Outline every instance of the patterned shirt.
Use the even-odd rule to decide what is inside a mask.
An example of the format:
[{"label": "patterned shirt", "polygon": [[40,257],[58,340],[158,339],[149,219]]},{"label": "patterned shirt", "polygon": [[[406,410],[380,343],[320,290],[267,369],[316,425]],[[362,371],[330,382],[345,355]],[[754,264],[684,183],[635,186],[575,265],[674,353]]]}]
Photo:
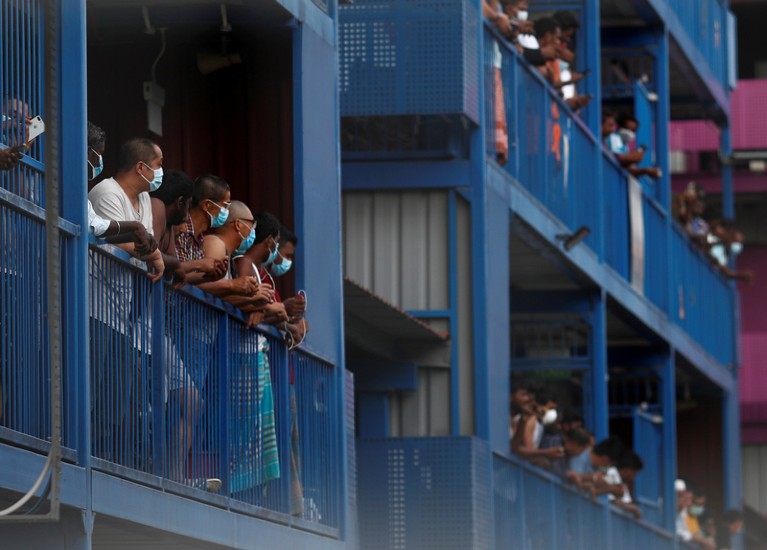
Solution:
[{"label": "patterned shirt", "polygon": [[203,236],[196,236],[192,221],[190,214],[178,228],[175,235],[176,250],[178,259],[182,262],[204,259]]}]

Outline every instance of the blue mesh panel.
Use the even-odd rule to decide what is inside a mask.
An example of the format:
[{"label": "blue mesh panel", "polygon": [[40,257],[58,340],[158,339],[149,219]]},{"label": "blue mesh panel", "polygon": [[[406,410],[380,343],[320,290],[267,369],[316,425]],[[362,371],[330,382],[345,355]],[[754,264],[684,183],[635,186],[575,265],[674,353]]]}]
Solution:
[{"label": "blue mesh panel", "polygon": [[478,123],[478,51],[477,36],[479,20],[476,8],[466,0],[356,0],[354,4],[340,6],[340,99],[342,116],[465,114]]},{"label": "blue mesh panel", "polygon": [[361,547],[368,549],[482,549],[491,547],[490,490],[490,457],[487,443],[471,438],[393,438],[392,439],[359,441],[357,446],[359,477],[359,518]]}]

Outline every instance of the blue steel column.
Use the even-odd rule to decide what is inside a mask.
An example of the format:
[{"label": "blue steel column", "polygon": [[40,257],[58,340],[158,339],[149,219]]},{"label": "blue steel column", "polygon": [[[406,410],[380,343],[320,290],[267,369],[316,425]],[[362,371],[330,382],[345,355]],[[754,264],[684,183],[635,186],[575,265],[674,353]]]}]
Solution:
[{"label": "blue steel column", "polygon": [[674,265],[671,250],[671,241],[674,222],[671,217],[671,183],[669,158],[670,154],[670,138],[669,133],[670,115],[669,34],[668,27],[664,26],[658,37],[655,52],[655,70],[656,90],[658,101],[656,110],[657,160],[663,172],[663,177],[659,180],[658,194],[657,198],[666,212],[664,233],[665,247],[661,247],[665,257],[664,270],[657,276],[665,276],[664,287],[666,313],[671,315],[674,303],[672,286]]},{"label": "blue steel column", "polygon": [[67,267],[68,276],[63,281],[63,309],[66,321],[62,333],[65,343],[63,360],[67,409],[63,411],[65,432],[69,439],[68,443],[77,447],[78,463],[86,468],[86,504],[83,539],[77,542],[79,547],[90,548],[92,537],[92,515],[90,466],[91,444],[91,414],[88,307],[88,230],[86,201],[87,195],[86,152],[87,148],[86,122],[87,118],[87,45],[85,0],[60,0],[60,81],[59,90],[61,101],[60,109],[61,139],[59,144],[62,188],[61,217],[81,226],[81,235],[70,240],[61,263]]},{"label": "blue steel column", "polygon": [[584,0],[583,19],[580,32],[585,34],[585,49],[586,57],[582,62],[584,68],[590,68],[591,72],[586,78],[586,92],[594,96],[586,109],[586,118],[588,126],[596,137],[601,141],[601,107],[602,101],[601,78],[601,33],[599,0]]},{"label": "blue steel column", "polygon": [[676,494],[674,488],[674,481],[677,476],[677,446],[676,423],[676,387],[674,350],[670,349],[667,354],[661,369],[661,399],[663,419],[662,432],[662,444],[663,454],[662,458],[663,492],[663,526],[671,532],[675,532],[676,512]]},{"label": "blue steel column", "polygon": [[305,25],[299,25],[293,32],[293,64],[294,208],[296,231],[301,243],[297,251],[296,287],[306,289],[310,304],[308,314],[312,328],[304,345],[317,351],[335,365],[334,382],[339,389],[333,410],[338,423],[336,428],[340,473],[337,486],[331,488],[338,496],[337,504],[340,508],[339,530],[342,538],[346,538],[349,514],[345,416],[345,399],[343,301],[340,164],[337,29],[337,18],[333,21],[334,32],[331,38],[321,36]]},{"label": "blue steel column", "polygon": [[[475,434],[485,440],[490,440],[488,357],[489,359],[488,322],[488,296],[486,284],[487,272],[487,236],[485,223],[486,209],[486,180],[487,176],[486,159],[486,141],[484,127],[480,126],[478,130],[473,131],[470,139],[471,219],[471,250],[474,348],[474,384]],[[479,85],[478,96],[484,99],[479,102],[479,119],[482,125],[487,124],[484,85],[485,87],[484,33],[481,25],[478,30],[478,49]],[[482,22],[481,0],[473,0]],[[459,399],[458,395],[452,395],[451,399]]]},{"label": "blue steel column", "polygon": [[608,372],[607,357],[606,303],[606,295],[603,289],[593,296],[591,336],[592,356],[592,366],[590,374],[590,390],[591,402],[585,405],[590,407],[590,413],[593,433],[597,441],[606,438],[609,433],[609,411],[607,389]]},{"label": "blue steel column", "polygon": [[[599,0],[584,0],[583,19],[580,32],[585,34],[585,39],[583,67],[592,69],[586,79],[586,92],[594,97],[586,109],[586,121],[589,128],[600,144],[601,142],[601,106],[602,102],[601,71],[601,36]],[[595,237],[595,251],[600,259],[605,260],[605,206],[600,203],[596,210],[596,227],[591,228]],[[596,197],[604,197],[603,163],[604,159],[601,145],[597,145],[594,149],[594,157],[593,164],[594,168],[593,179],[597,188]]]}]

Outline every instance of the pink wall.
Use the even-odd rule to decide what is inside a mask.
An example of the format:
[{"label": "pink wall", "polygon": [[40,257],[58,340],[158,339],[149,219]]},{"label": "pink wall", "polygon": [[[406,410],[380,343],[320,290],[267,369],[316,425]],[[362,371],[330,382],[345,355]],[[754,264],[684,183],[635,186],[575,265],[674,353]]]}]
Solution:
[{"label": "pink wall", "polygon": [[[765,116],[764,106],[767,102],[767,80],[740,80],[732,96],[732,130],[733,146],[736,150],[759,149],[767,149],[767,116]],[[705,121],[684,121],[671,123],[670,128],[671,150],[682,151],[713,151],[718,149],[719,137],[719,131],[713,123]]]},{"label": "pink wall", "polygon": [[752,269],[756,274],[753,285],[739,283],[741,307],[741,334],[740,338],[742,359],[740,373],[740,390],[742,437],[743,443],[767,443],[767,315],[764,310],[767,305],[767,245],[747,245],[738,262],[738,269]]}]

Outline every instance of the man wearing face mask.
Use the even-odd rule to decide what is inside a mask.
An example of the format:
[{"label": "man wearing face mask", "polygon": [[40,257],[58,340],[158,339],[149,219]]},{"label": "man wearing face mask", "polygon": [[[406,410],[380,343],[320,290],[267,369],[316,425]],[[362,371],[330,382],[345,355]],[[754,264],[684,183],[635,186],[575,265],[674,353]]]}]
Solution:
[{"label": "man wearing face mask", "polygon": [[[270,274],[274,277],[281,277],[288,273],[294,263],[295,257],[295,251],[298,244],[298,240],[295,234],[285,226],[281,226],[279,248],[277,258],[267,266]],[[306,311],[306,302],[303,296],[299,295],[282,300],[291,322],[296,322],[303,317]]]},{"label": "man wearing face mask", "polygon": [[564,457],[564,450],[562,446],[540,449],[540,443],[543,436],[544,427],[557,421],[556,403],[543,389],[536,389],[534,396],[533,414],[521,420],[512,440],[512,452],[523,458],[540,465],[548,464],[548,460]]},{"label": "man wearing face mask", "polygon": [[251,296],[256,292],[258,284],[255,279],[234,280],[230,278],[222,278],[229,270],[229,257],[218,258],[206,257],[204,245],[204,236],[212,229],[223,227],[229,219],[231,195],[229,185],[223,178],[210,174],[198,177],[194,182],[191,205],[187,216],[174,232],[176,254],[187,272],[187,283],[198,285],[203,290],[215,296],[221,297],[230,295]]},{"label": "man wearing face mask", "polygon": [[[129,221],[123,220],[119,221],[109,220],[97,215],[90,200],[87,201],[89,231],[99,238],[103,238],[111,244],[134,242],[136,252],[141,255],[151,254],[157,247],[157,243],[140,221]],[[88,167],[89,189],[93,179],[99,176],[103,169],[103,161],[102,157],[105,146],[105,131],[88,121],[88,150],[87,157]]]},{"label": "man wearing face mask", "polygon": [[709,254],[717,261],[716,266],[730,279],[742,280],[749,283],[753,281],[753,272],[749,270],[732,270],[730,267],[730,261],[735,259],[743,250],[744,237],[743,233],[735,228],[731,220],[725,219],[726,220],[716,221],[711,223],[711,232],[707,237],[707,241],[710,247]]},{"label": "man wearing face mask", "polygon": [[[274,284],[265,266],[272,265],[279,255],[280,231],[281,226],[277,218],[267,212],[260,212],[255,216],[256,225],[254,237],[247,247],[244,245],[237,250],[233,258],[237,269],[238,277],[252,276],[257,278],[260,284],[268,285],[273,288]],[[251,316],[250,324],[264,322],[275,325],[281,325],[289,320],[285,306],[281,301],[279,295],[275,293],[273,302],[265,305]]]},{"label": "man wearing face mask", "polygon": [[[244,203],[235,200],[231,202],[228,219],[222,226],[215,229],[213,233],[205,236],[203,242],[205,257],[223,261],[229,262],[232,255],[240,255],[252,244],[256,236],[256,222],[250,209]],[[245,294],[228,293],[221,298],[239,307],[246,311],[250,311],[255,307],[264,305],[272,301],[274,293],[270,286],[260,283],[257,277],[248,275],[233,279],[228,269],[223,280],[200,285],[206,292],[210,286],[229,282],[234,288],[238,282],[245,284],[247,288],[255,288],[252,292]]]},{"label": "man wearing face mask", "polygon": [[[145,138],[135,138],[123,144],[118,155],[118,165],[115,177],[103,180],[89,192],[88,197],[96,214],[108,220],[113,220],[121,224],[125,221],[141,223],[150,235],[154,234],[151,203],[148,192],[158,189],[162,183],[162,152],[156,144]],[[160,251],[155,249],[150,255],[132,242],[117,244],[122,248],[147,262],[148,275],[154,283],[163,276],[165,268]]]}]

